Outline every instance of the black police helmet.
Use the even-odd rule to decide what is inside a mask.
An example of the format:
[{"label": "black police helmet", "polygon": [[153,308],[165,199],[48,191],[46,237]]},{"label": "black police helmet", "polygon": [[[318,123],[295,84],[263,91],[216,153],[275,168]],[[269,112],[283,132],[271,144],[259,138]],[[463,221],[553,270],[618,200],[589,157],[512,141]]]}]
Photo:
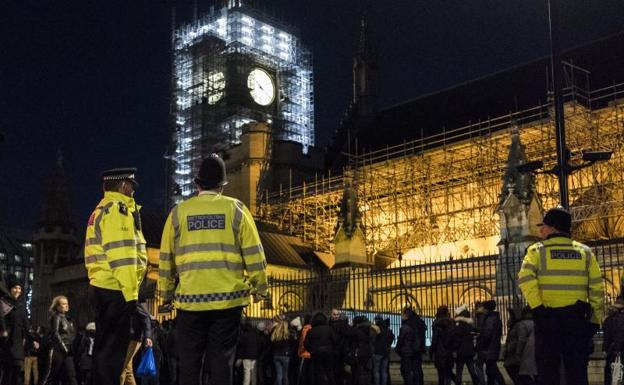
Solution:
[{"label": "black police helmet", "polygon": [[546,225],[553,227],[563,233],[567,234],[571,234],[571,226],[572,222],[570,213],[566,210],[562,208],[558,207],[557,208],[553,208],[547,211],[543,219],[542,223],[537,226]]},{"label": "black police helmet", "polygon": [[216,154],[212,154],[203,160],[198,173],[194,180],[196,184],[200,186],[204,189],[212,189],[224,186],[228,183],[226,175],[226,167],[224,161]]}]

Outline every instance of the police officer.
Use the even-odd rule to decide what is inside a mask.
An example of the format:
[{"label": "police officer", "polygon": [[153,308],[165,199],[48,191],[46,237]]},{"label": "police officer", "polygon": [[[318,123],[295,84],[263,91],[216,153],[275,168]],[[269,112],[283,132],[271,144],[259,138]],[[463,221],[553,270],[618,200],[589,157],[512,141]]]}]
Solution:
[{"label": "police officer", "polygon": [[94,385],[118,385],[123,368],[124,359],[130,342],[131,319],[136,316],[138,289],[146,267],[147,259],[138,206],[133,198],[134,192],[138,184],[135,179],[136,168],[125,168],[105,171],[102,175],[104,196],[90,216],[87,227],[85,245],[85,262],[90,282],[89,291],[90,300],[95,311],[96,334],[94,347],[92,376]]},{"label": "police officer", "polygon": [[568,211],[561,208],[553,208],[546,213],[540,226],[540,236],[543,240],[532,245],[528,249],[518,276],[518,282],[523,294],[534,312],[535,327],[536,359],[538,367],[538,383],[544,385],[560,384],[559,375],[560,362],[564,365],[567,383],[571,385],[588,385],[587,365],[588,345],[593,334],[598,330],[604,314],[603,301],[604,290],[600,269],[596,258],[589,247],[571,239],[571,217]]},{"label": "police officer", "polygon": [[267,285],[265,256],[253,218],[248,209],[238,200],[222,195],[223,186],[227,183],[225,165],[221,158],[214,154],[202,161],[199,172],[194,181],[199,192],[197,196],[177,205],[168,216],[162,236],[159,267],[160,277],[158,286],[161,297],[167,303],[172,301],[178,312],[177,325],[180,374],[180,383],[186,385],[199,385],[203,356],[208,361],[206,367],[213,384],[232,385],[233,365],[243,307],[249,304],[251,295],[257,301],[266,296]]}]

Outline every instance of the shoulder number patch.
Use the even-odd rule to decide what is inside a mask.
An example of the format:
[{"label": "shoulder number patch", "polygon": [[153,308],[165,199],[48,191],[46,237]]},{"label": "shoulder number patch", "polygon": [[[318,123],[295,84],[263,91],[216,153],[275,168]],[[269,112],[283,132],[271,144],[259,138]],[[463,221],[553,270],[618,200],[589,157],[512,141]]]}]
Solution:
[{"label": "shoulder number patch", "polygon": [[551,250],[550,255],[552,260],[553,259],[579,260],[582,259],[581,253],[575,250]]},{"label": "shoulder number patch", "polygon": [[220,229],[225,229],[225,214],[213,214],[211,215],[203,215],[187,216],[187,231],[203,230]]}]

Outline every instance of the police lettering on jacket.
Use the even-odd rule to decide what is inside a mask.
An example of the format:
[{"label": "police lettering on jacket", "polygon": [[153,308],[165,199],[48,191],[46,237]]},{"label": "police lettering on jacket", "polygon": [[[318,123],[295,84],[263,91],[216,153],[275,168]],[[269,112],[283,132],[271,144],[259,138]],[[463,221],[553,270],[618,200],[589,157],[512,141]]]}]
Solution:
[{"label": "police lettering on jacket", "polygon": [[221,229],[225,229],[225,214],[212,214],[210,215],[201,215],[187,216],[187,231],[204,230]]}]

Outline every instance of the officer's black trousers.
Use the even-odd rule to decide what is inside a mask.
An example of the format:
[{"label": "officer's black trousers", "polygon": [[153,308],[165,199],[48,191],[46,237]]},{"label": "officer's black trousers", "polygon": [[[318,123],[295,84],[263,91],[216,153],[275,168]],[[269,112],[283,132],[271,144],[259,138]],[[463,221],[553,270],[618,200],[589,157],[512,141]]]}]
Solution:
[{"label": "officer's black trousers", "polygon": [[549,308],[535,316],[535,331],[536,359],[538,371],[538,385],[551,385],[560,383],[559,374],[560,364],[563,360],[566,376],[566,385],[588,385],[587,363],[589,334],[588,329],[588,323],[577,305],[560,308]]},{"label": "officer's black trousers", "polygon": [[95,312],[96,333],[93,356],[93,367],[92,371],[93,385],[119,385],[125,357],[130,340],[130,318],[125,300],[121,291],[111,290],[90,286],[89,291],[90,300]]},{"label": "officer's black trousers", "polygon": [[205,359],[209,361],[207,367],[209,369],[210,385],[232,385],[233,367],[238,340],[242,308],[237,307],[225,310],[203,311],[188,311],[178,310],[177,323],[177,331],[180,374],[180,384],[187,385],[199,385],[202,368],[202,358],[205,353]]}]

